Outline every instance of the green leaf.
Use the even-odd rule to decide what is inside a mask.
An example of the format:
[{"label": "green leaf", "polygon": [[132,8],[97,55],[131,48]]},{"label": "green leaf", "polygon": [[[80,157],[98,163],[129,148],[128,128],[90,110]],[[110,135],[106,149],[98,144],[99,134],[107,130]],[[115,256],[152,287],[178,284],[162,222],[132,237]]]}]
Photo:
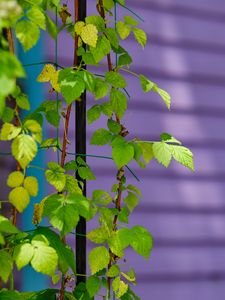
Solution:
[{"label": "green leaf", "polygon": [[67,175],[66,173],[66,181],[65,190],[70,193],[75,193],[82,194],[82,191],[80,187],[79,188],[78,180],[71,175]]},{"label": "green leaf", "polygon": [[131,230],[132,236],[132,238],[130,242],[131,247],[139,254],[147,259],[149,258],[150,252],[152,248],[152,238],[149,232],[144,227],[140,226],[136,225],[138,226],[134,226]]},{"label": "green leaf", "polygon": [[85,166],[87,167],[79,167],[78,169],[78,173],[81,178],[85,180],[95,180],[96,178],[94,174],[89,167]]},{"label": "green leaf", "polygon": [[47,198],[45,202],[43,215],[49,217],[50,221],[51,224],[60,231],[63,236],[64,236],[75,228],[79,220],[79,217],[77,208],[74,203],[68,202],[64,196],[65,195],[57,194],[59,195],[54,195]]},{"label": "green leaf", "polygon": [[24,300],[23,296],[18,292],[16,291],[11,291],[2,289],[0,292],[0,299],[3,300]]},{"label": "green leaf", "polygon": [[108,204],[112,202],[112,199],[109,193],[103,190],[94,190],[92,196],[92,200],[95,204],[99,205],[103,205],[107,206]]},{"label": "green leaf", "polygon": [[127,66],[131,64],[132,63],[132,59],[130,55],[127,53],[120,55],[118,61],[118,66],[122,67],[123,66]]},{"label": "green leaf", "polygon": [[87,290],[90,296],[91,297],[95,296],[98,292],[101,286],[101,282],[99,278],[96,276],[91,276],[87,278],[86,286]]},{"label": "green leaf", "polygon": [[15,260],[16,264],[18,270],[20,270],[28,264],[29,264],[34,254],[34,246],[29,243],[23,243],[25,244],[20,244],[15,247],[13,255],[13,259]]},{"label": "green leaf", "polygon": [[114,112],[118,115],[119,118],[122,118],[127,108],[127,99],[123,92],[120,91],[114,88],[112,88],[110,94],[110,103]]},{"label": "green leaf", "polygon": [[94,91],[95,99],[97,100],[101,98],[104,98],[108,93],[108,86],[106,82],[105,84],[105,81],[99,78],[96,78],[95,81],[95,87]]},{"label": "green leaf", "polygon": [[91,24],[87,24],[86,26],[82,27],[80,35],[81,39],[82,37],[83,42],[90,46],[95,47],[96,47],[96,45],[98,37],[98,31],[95,25]]},{"label": "green leaf", "polygon": [[19,233],[20,231],[5,217],[1,215],[0,216],[0,232],[2,232],[12,234]]},{"label": "green leaf", "polygon": [[28,20],[22,20],[18,22],[16,26],[16,36],[21,43],[25,51],[27,51],[33,47],[37,42],[39,38],[40,34],[40,31],[37,25],[34,23]]},{"label": "green leaf", "polygon": [[[91,274],[94,274],[103,269],[107,267],[109,263],[110,259],[109,253],[107,249],[103,246],[101,246],[95,248],[90,251],[88,259],[91,271]],[[96,259],[97,258],[99,259]]]},{"label": "green leaf", "polygon": [[[10,275],[13,269],[13,261],[11,255],[7,252],[3,250],[0,250],[0,257],[1,265],[0,272],[0,276],[2,279],[5,284],[7,282]],[[1,297],[1,293],[0,295]]]},{"label": "green leaf", "polygon": [[101,128],[97,130],[96,130],[93,135],[91,139],[90,144],[95,145],[97,145],[102,146],[107,144],[111,141],[112,137],[111,133],[108,130]]},{"label": "green leaf", "polygon": [[32,176],[29,176],[25,178],[24,183],[24,187],[28,192],[30,196],[36,197],[38,193],[38,181],[36,177]]},{"label": "green leaf", "polygon": [[20,164],[23,169],[33,160],[37,153],[37,145],[33,138],[30,136],[26,134],[19,134],[14,140],[11,146],[12,152],[12,154],[15,158]]},{"label": "green leaf", "polygon": [[181,142],[169,134],[167,133],[162,133],[160,136],[161,141],[164,141],[168,143],[174,143],[179,145],[183,144]]},{"label": "green leaf", "polygon": [[127,186],[127,190],[133,191],[134,193],[140,197],[142,197],[142,193],[141,193],[140,189],[139,189],[135,186],[130,184]]},{"label": "green leaf", "polygon": [[114,28],[106,28],[105,31],[105,33],[110,43],[114,48],[118,49],[119,45],[119,42],[118,37],[116,31]]},{"label": "green leaf", "polygon": [[129,211],[127,207],[123,207],[119,213],[118,216],[118,220],[121,222],[128,224],[129,222],[128,218],[129,216]]},{"label": "green leaf", "polygon": [[131,30],[130,26],[129,26],[123,22],[121,21],[120,21],[116,23],[116,28],[119,35],[122,40],[125,40],[129,35],[131,31]]},{"label": "green leaf", "polygon": [[30,105],[28,97],[26,94],[20,93],[16,98],[16,102],[19,108],[20,107],[22,109],[26,110],[30,110]]},{"label": "green leaf", "polygon": [[124,198],[124,202],[126,203],[128,208],[131,211],[129,212],[133,212],[134,208],[138,205],[139,201],[139,200],[135,194],[131,192],[128,192],[128,196]]},{"label": "green leaf", "polygon": [[120,235],[120,230],[113,232],[113,233],[109,239],[108,238],[108,243],[109,247],[114,254],[119,257],[123,257],[124,255],[124,242],[121,240]]},{"label": "green leaf", "polygon": [[98,39],[97,44],[95,48],[91,48],[91,52],[93,56],[96,63],[99,63],[106,55],[110,53],[111,47],[109,40],[104,36],[100,36]]},{"label": "green leaf", "polygon": [[133,26],[137,26],[138,25],[138,21],[137,21],[132,17],[128,15],[129,16],[124,16],[124,18],[125,24]]},{"label": "green leaf", "polygon": [[85,70],[86,71],[80,71],[76,74],[81,77],[85,84],[87,90],[91,92],[94,92],[95,84],[95,80],[93,74],[89,72]]},{"label": "green leaf", "polygon": [[101,114],[101,106],[99,105],[95,105],[91,107],[87,112],[88,124],[92,124],[95,121],[100,118]]},{"label": "green leaf", "polygon": [[2,121],[8,123],[12,121],[14,117],[15,111],[14,113],[14,109],[11,108],[6,106],[3,111],[2,117]]},{"label": "green leaf", "polygon": [[112,283],[112,288],[115,294],[117,299],[119,299],[121,297],[127,292],[128,288],[128,284],[127,284],[120,279],[120,277],[118,277],[114,279]]},{"label": "green leaf", "polygon": [[108,277],[115,277],[119,275],[120,273],[120,269],[118,265],[117,264],[113,264],[108,271],[107,274]]},{"label": "green leaf", "polygon": [[154,85],[154,83],[152,82],[147,78],[143,75],[139,75],[139,77],[140,83],[142,88],[145,93],[150,91],[150,89],[151,91]]},{"label": "green leaf", "polygon": [[107,125],[109,130],[113,133],[115,134],[119,134],[121,130],[121,124],[120,124],[117,122],[111,119],[108,119]]},{"label": "green leaf", "polygon": [[60,192],[64,189],[66,182],[65,170],[57,164],[54,162],[50,162],[49,161],[48,166],[50,170],[48,170],[45,172],[46,180],[51,184]]},{"label": "green leaf", "polygon": [[27,16],[30,20],[31,21],[37,25],[42,29],[44,30],[46,29],[45,16],[44,14],[38,6],[32,6],[30,10],[27,12]]},{"label": "green leaf", "polygon": [[157,160],[160,163],[167,168],[169,165],[171,161],[172,157],[171,150],[170,151],[170,146],[164,142],[155,142],[152,147],[154,156]]},{"label": "green leaf", "polygon": [[124,88],[128,85],[127,84],[125,80],[124,77],[117,72],[111,71],[107,72],[106,71],[105,78],[106,82],[107,82],[113,86],[114,87],[120,88]]},{"label": "green leaf", "polygon": [[60,116],[58,112],[53,110],[49,110],[51,111],[46,112],[46,119],[48,122],[49,123],[55,127],[57,128],[59,126],[60,122]]},{"label": "green leaf", "polygon": [[103,18],[99,16],[93,15],[94,16],[89,16],[85,18],[86,25],[87,24],[91,24],[95,25],[98,31],[104,31],[105,29],[105,22]]},{"label": "green leaf", "polygon": [[92,230],[87,234],[87,238],[93,242],[97,244],[101,244],[105,242],[109,237],[109,233],[106,227],[102,226],[104,227],[97,228]]},{"label": "green leaf", "polygon": [[32,240],[32,242],[31,242],[34,247],[34,253],[33,257],[31,261],[31,264],[35,271],[51,276],[55,274],[56,269],[58,262],[58,256],[55,250],[43,241],[40,234],[40,236],[35,236]]},{"label": "green leaf", "polygon": [[30,132],[34,133],[38,133],[42,132],[42,129],[40,125],[36,120],[28,119],[29,120],[25,121],[24,126],[24,128],[29,130]]},{"label": "green leaf", "polygon": [[112,144],[112,157],[118,169],[126,165],[133,159],[134,155],[134,150],[133,146],[128,143],[124,140],[120,140],[120,142]]},{"label": "green leaf", "polygon": [[0,136],[0,140],[11,140],[18,136],[21,131],[21,127],[17,127],[12,124],[8,123],[4,123],[1,129]]},{"label": "green leaf", "polygon": [[134,34],[134,36],[137,41],[142,47],[143,48],[145,47],[147,40],[147,36],[144,30],[143,30],[139,28],[132,28],[132,30]]},{"label": "green leaf", "polygon": [[14,205],[19,212],[22,213],[29,204],[30,202],[30,198],[29,194],[25,188],[23,187],[15,187],[9,194],[9,202]]},{"label": "green leaf", "polygon": [[127,280],[133,283],[134,284],[136,284],[136,274],[134,270],[134,269],[129,270],[131,271],[124,273],[125,272],[121,272],[121,275]]},{"label": "green leaf", "polygon": [[7,179],[7,185],[12,188],[21,186],[24,180],[24,174],[22,172],[18,171],[13,171],[15,172],[10,173]]},{"label": "green leaf", "polygon": [[49,242],[51,247],[55,249],[58,256],[59,262],[59,269],[64,273],[66,273],[70,267],[74,274],[76,274],[76,266],[75,262],[74,253],[72,249],[67,245],[63,243],[59,236],[53,231],[46,227],[39,227],[39,228],[35,230],[34,234],[37,235],[37,234],[41,234],[45,236]]},{"label": "green leaf", "polygon": [[164,90],[160,88],[155,84],[154,83],[153,90],[160,95],[166,105],[168,109],[170,109],[171,103],[171,98],[169,94]]},{"label": "green leaf", "polygon": [[193,171],[194,171],[194,167],[193,156],[192,152],[187,148],[182,146],[170,145],[169,145],[171,152],[172,155],[175,160],[186,167]]},{"label": "green leaf", "polygon": [[72,70],[72,69],[67,68],[60,71],[58,80],[60,85],[61,91],[62,94],[66,101],[68,105],[79,98],[84,91],[85,89],[85,84],[83,80],[77,74],[77,72]]},{"label": "green leaf", "polygon": [[153,143],[149,142],[145,142],[139,141],[137,143],[140,147],[142,151],[142,155],[145,162],[148,163],[154,158],[153,149]]},{"label": "green leaf", "polygon": [[57,39],[56,38],[58,34],[57,26],[56,25],[48,15],[47,13],[46,15],[46,20],[47,28],[48,32],[53,39]]}]

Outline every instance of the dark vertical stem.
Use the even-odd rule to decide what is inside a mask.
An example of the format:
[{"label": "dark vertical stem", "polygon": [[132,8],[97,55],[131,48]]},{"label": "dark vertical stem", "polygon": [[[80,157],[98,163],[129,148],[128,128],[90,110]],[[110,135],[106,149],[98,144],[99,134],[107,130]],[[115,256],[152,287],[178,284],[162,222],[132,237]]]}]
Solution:
[{"label": "dark vertical stem", "polygon": [[[76,153],[86,154],[86,93],[83,93],[82,97],[80,102],[76,101],[76,125],[75,123],[76,133],[75,139],[76,145]],[[81,217],[76,229],[76,268],[78,274],[86,274],[86,236],[85,238],[86,232],[86,220],[82,217]],[[84,21],[86,14],[87,7],[86,0],[77,1],[77,9],[75,13],[77,20]],[[87,277],[83,276],[77,276],[77,285],[81,282],[85,282]],[[83,190],[83,194],[86,195],[86,183],[87,182],[83,181],[84,186]],[[77,58],[76,64],[80,63]],[[77,43],[76,39],[74,43]],[[78,177],[79,181],[81,179]],[[85,159],[85,156],[82,158]]]}]

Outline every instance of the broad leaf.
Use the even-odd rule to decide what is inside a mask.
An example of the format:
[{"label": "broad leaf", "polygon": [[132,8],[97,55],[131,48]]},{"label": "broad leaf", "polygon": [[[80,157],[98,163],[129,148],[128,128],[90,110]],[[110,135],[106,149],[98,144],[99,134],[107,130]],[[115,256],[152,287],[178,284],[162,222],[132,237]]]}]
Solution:
[{"label": "broad leaf", "polygon": [[10,173],[7,179],[7,185],[12,188],[21,186],[24,180],[24,174],[22,172],[18,171],[13,171],[15,172]]},{"label": "broad leaf", "polygon": [[20,244],[15,247],[13,255],[13,259],[15,260],[17,267],[18,270],[22,269],[24,267],[28,264],[29,264],[34,254],[34,246],[29,243],[23,243],[25,244]]},{"label": "broad leaf", "polygon": [[128,208],[131,211],[129,212],[133,212],[134,208],[138,205],[139,201],[138,197],[133,193],[132,192],[128,192],[128,196],[124,198],[124,202],[126,203]]},{"label": "broad leaf", "polygon": [[170,151],[170,146],[164,142],[155,142],[152,147],[154,156],[157,160],[160,163],[167,168],[169,165],[171,161],[172,157],[171,150]]},{"label": "broad leaf", "polygon": [[101,286],[101,282],[99,278],[96,276],[91,276],[87,278],[86,286],[87,290],[90,296],[91,297],[95,296],[98,292]]},{"label": "broad leaf", "polygon": [[29,194],[25,188],[23,187],[15,187],[9,194],[9,202],[21,213],[24,211],[29,204],[30,202],[30,198]]},{"label": "broad leaf", "polygon": [[116,28],[119,35],[122,40],[126,39],[129,35],[131,31],[131,30],[130,26],[129,26],[123,22],[121,21],[120,21],[116,23]]},{"label": "broad leaf", "polygon": [[40,34],[40,31],[37,25],[34,23],[28,20],[21,20],[23,21],[19,21],[16,26],[16,36],[21,43],[25,51],[27,51],[33,47],[37,42],[39,38]]},{"label": "broad leaf", "polygon": [[66,183],[66,179],[65,170],[57,164],[54,162],[50,162],[49,161],[48,166],[50,170],[48,170],[45,172],[46,180],[51,184],[60,192],[64,189]]},{"label": "broad leaf", "polygon": [[12,224],[10,220],[5,217],[4,216],[0,215],[0,232],[2,232],[12,234],[19,233],[20,231]]},{"label": "broad leaf", "polygon": [[194,171],[194,167],[193,156],[192,152],[187,148],[182,146],[171,145],[169,146],[172,154],[173,158],[181,164],[193,171]]},{"label": "broad leaf", "polygon": [[84,43],[85,43],[90,46],[95,47],[96,47],[97,40],[98,36],[98,31],[95,25],[91,24],[87,24],[86,26],[82,27],[80,35]]},{"label": "broad leaf", "polygon": [[21,127],[17,127],[12,124],[8,123],[4,123],[1,129],[0,136],[0,140],[11,140],[18,136],[19,135],[21,131]]},{"label": "broad leaf", "polygon": [[150,252],[152,248],[152,237],[148,231],[148,230],[141,226],[137,226],[139,225],[135,226],[131,229],[132,238],[130,242],[131,247],[139,254],[147,259],[149,258]]},{"label": "broad leaf", "polygon": [[112,148],[112,157],[118,169],[119,169],[127,164],[133,159],[134,155],[134,150],[133,146],[128,143],[124,140],[119,140],[121,141],[117,143],[113,143]]},{"label": "broad leaf", "polygon": [[124,78],[124,77],[117,72],[111,71],[107,72],[106,72],[105,76],[106,82],[107,82],[113,86],[113,87],[120,88],[124,88],[128,85],[127,84]]},{"label": "broad leaf", "polygon": [[[90,251],[88,259],[91,271],[91,274],[95,274],[99,271],[107,267],[109,263],[110,259],[109,253],[107,249],[103,246],[102,246],[94,248]],[[97,258],[99,259],[96,259]]]},{"label": "broad leaf", "polygon": [[112,288],[115,294],[117,299],[119,299],[121,297],[127,292],[128,288],[128,284],[127,284],[120,279],[120,277],[118,277],[114,279],[112,283]]},{"label": "broad leaf", "polygon": [[105,242],[109,237],[109,233],[106,227],[99,227],[101,228],[97,228],[92,230],[87,234],[87,238],[93,242],[97,244],[101,244]]},{"label": "broad leaf", "polygon": [[24,183],[24,187],[28,192],[30,195],[31,196],[36,197],[38,193],[38,181],[36,177],[32,176],[29,176],[25,178]]},{"label": "broad leaf", "polygon": [[110,103],[112,108],[116,115],[120,118],[122,118],[127,108],[127,99],[123,92],[120,91],[114,88],[112,88],[110,94]]},{"label": "broad leaf", "polygon": [[95,145],[102,146],[107,144],[111,141],[112,137],[112,134],[107,130],[103,128],[99,128],[101,129],[96,130],[93,135],[91,139],[91,142],[89,142],[93,145]]},{"label": "broad leaf", "polygon": [[137,41],[142,47],[143,48],[145,47],[147,40],[147,36],[144,30],[143,30],[139,28],[132,28],[132,30],[134,34],[134,36]]}]

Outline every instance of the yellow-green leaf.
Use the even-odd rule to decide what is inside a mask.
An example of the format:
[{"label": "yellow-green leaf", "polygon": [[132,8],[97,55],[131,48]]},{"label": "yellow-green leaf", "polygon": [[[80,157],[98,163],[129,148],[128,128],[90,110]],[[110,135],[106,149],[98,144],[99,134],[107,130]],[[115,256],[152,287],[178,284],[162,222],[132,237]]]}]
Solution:
[{"label": "yellow-green leaf", "polygon": [[9,194],[9,202],[13,204],[14,206],[20,213],[23,212],[28,205],[30,201],[30,197],[28,192],[27,191],[24,187],[15,187]]},{"label": "yellow-green leaf", "polygon": [[36,177],[32,176],[29,176],[25,178],[24,183],[24,187],[28,192],[30,195],[31,196],[36,197],[38,193],[38,181]]},{"label": "yellow-green leaf", "polygon": [[98,31],[95,25],[91,24],[87,24],[87,25],[83,27],[80,35],[84,43],[95,48],[97,43],[98,35]]},{"label": "yellow-green leaf", "polygon": [[24,180],[24,174],[22,172],[18,171],[13,171],[15,172],[10,173],[7,179],[7,185],[12,188],[21,186]]}]

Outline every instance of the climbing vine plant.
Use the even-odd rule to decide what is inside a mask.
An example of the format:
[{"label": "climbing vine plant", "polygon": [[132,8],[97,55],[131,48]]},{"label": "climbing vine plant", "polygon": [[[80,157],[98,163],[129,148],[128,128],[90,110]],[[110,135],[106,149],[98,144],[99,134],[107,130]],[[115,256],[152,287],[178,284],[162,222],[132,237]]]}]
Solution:
[{"label": "climbing vine plant", "polygon": [[[62,3],[58,0],[0,0],[0,114],[2,121],[0,136],[1,141],[11,141],[11,154],[15,161],[15,170],[9,174],[6,183],[10,190],[7,202],[11,204],[10,215],[0,215],[0,299],[91,299],[95,297],[103,299],[139,299],[131,289],[136,283],[136,272],[132,267],[128,270],[123,268],[124,252],[129,246],[138,254],[148,260],[152,247],[152,237],[146,228],[139,225],[129,225],[129,216],[138,204],[141,197],[141,191],[135,186],[126,181],[126,173],[131,171],[128,164],[134,160],[142,169],[154,159],[167,168],[173,159],[193,171],[193,153],[178,140],[169,134],[163,132],[158,141],[144,141],[138,138],[130,139],[128,130],[124,124],[123,119],[128,107],[128,98],[126,73],[132,74],[139,81],[144,93],[157,93],[159,101],[170,110],[170,95],[143,74],[138,74],[132,71],[132,58],[125,48],[121,46],[121,42],[131,36],[135,39],[139,47],[145,48],[147,40],[146,33],[142,30],[135,14],[125,15],[122,20],[117,20],[115,14],[121,7],[126,8],[125,0],[92,0],[96,5],[96,14],[88,16],[82,21],[76,16],[74,21],[67,5],[70,2],[78,9],[78,0]],[[85,153],[72,160],[68,159],[68,133],[70,129],[71,106],[77,101],[82,101],[82,94],[87,91],[93,95],[91,106],[87,113],[88,124],[92,124],[102,116],[105,120],[105,127],[96,129],[91,139],[91,145],[110,147],[117,175],[112,182],[112,190],[108,191],[96,189],[88,199],[83,192],[83,181],[97,179],[85,159]],[[50,92],[55,95],[56,100],[46,100],[34,111],[30,111],[30,101],[19,86],[17,79],[25,77],[25,71],[15,52],[14,47],[16,38],[27,52],[38,42],[41,31],[47,31],[52,38],[56,40],[58,33],[63,30],[68,31],[75,43],[73,63],[70,67],[59,66],[55,63],[45,64],[36,81],[50,84],[51,88]],[[47,182],[51,184],[56,191],[47,196],[39,203],[35,203],[32,223],[36,226],[30,232],[22,231],[17,224],[17,215],[23,213],[29,205],[31,197],[36,197],[40,188],[36,176],[27,176],[27,169],[33,167],[32,162],[40,149],[57,150],[58,159],[47,163],[46,168],[42,170]],[[100,226],[88,232],[87,237],[94,245],[88,256],[89,270],[86,274],[77,274],[73,249],[67,244],[67,236],[73,233],[81,217],[88,221],[96,217]],[[29,264],[35,271],[51,276],[53,284],[58,284],[59,288],[45,290],[37,292],[19,292],[14,289],[14,263],[19,271]],[[42,128],[44,119],[52,126],[57,128],[64,122],[64,131],[63,136],[52,137],[42,140]],[[98,74],[88,71],[87,66],[99,66],[102,61],[106,72]],[[86,281],[77,285],[73,283],[77,275],[85,275]],[[47,226],[40,225],[44,217],[51,224]],[[23,110],[29,111],[24,118]],[[56,13],[56,21],[52,18]],[[58,26],[57,18],[61,20]]]}]

